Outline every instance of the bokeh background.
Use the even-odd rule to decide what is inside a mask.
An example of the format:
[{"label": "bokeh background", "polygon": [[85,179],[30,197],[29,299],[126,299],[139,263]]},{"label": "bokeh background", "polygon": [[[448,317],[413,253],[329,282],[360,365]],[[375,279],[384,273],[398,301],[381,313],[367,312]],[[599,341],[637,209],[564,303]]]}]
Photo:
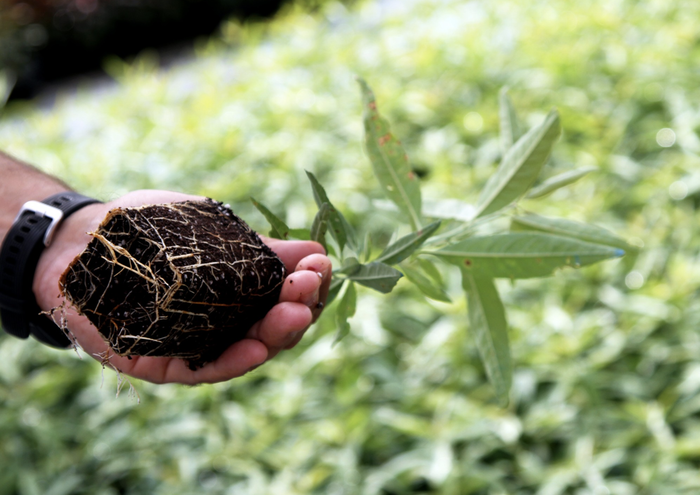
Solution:
[{"label": "bokeh background", "polygon": [[[454,304],[430,302],[403,280],[388,297],[361,290],[351,334],[335,347],[332,305],[297,347],[242,378],[226,383],[195,388],[134,382],[140,404],[123,392],[116,398],[117,378],[93,359],[0,335],[0,494],[60,495],[65,494],[577,494],[700,494],[700,236],[697,229],[700,200],[700,63],[700,3],[692,1],[629,0],[595,1],[368,0],[344,3],[330,2],[289,2],[262,12],[226,11],[211,30],[132,48],[129,29],[113,34],[111,52],[98,54],[93,77],[64,82],[66,74],[54,79],[38,68],[44,52],[61,68],[84,56],[74,47],[51,52],[53,19],[18,17],[14,1],[0,11],[3,102],[13,81],[22,84],[0,115],[0,148],[61,177],[86,194],[108,200],[134,188],[163,188],[202,194],[227,202],[259,231],[269,227],[247,199],[252,195],[283,216],[291,227],[309,227],[315,207],[304,170],[313,171],[354,226],[380,239],[391,236],[393,217],[376,205],[377,189],[362,147],[361,105],[355,75],[367,78],[422,180],[425,199],[455,198],[471,203],[498,162],[498,91],[507,85],[524,122],[537,123],[553,105],[560,110],[564,132],[544,176],[587,164],[600,168],[580,182],[521,207],[534,212],[595,223],[618,233],[640,250],[624,258],[545,279],[499,284],[509,318],[515,374],[510,406],[499,408],[483,371],[466,322],[466,305],[454,273],[443,273]],[[74,2],[99,12],[111,2]],[[77,23],[66,32],[83,37]]]}]

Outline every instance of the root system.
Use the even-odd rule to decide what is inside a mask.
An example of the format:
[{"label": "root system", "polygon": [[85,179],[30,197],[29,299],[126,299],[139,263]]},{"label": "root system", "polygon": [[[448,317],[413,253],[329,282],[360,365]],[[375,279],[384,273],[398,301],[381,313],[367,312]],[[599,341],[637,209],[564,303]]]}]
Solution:
[{"label": "root system", "polygon": [[192,370],[215,359],[233,343],[243,338],[254,323],[262,318],[278,300],[285,274],[284,264],[244,222],[227,207],[212,200],[205,200],[110,210],[85,250],[72,262],[61,278],[61,291],[71,304],[93,323],[115,353],[122,356],[165,356],[185,359]]}]

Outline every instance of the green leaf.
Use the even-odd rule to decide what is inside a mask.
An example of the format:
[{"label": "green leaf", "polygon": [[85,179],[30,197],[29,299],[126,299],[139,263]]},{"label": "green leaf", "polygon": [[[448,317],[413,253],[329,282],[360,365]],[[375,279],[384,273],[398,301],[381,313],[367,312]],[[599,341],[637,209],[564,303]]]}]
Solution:
[{"label": "green leaf", "polygon": [[468,270],[462,270],[462,284],[467,295],[469,324],[488,377],[495,390],[497,398],[502,406],[507,406],[512,382],[512,367],[505,311],[498,292],[492,278],[478,275]]},{"label": "green leaf", "polygon": [[356,309],[357,295],[354,283],[350,283],[344,293],[336,309],[336,320],[337,332],[334,340],[333,345],[337,344],[341,340],[350,332],[350,326],[347,320],[353,316],[354,316]]},{"label": "green leaf", "polygon": [[387,247],[378,257],[375,261],[385,263],[390,265],[397,264],[408,257],[428,239],[440,226],[441,222],[437,221],[416,232],[406,235]]},{"label": "green leaf", "polygon": [[526,197],[529,199],[534,199],[542,197],[560,188],[564,187],[577,181],[589,173],[599,169],[593,166],[587,166],[565,172],[552,177],[546,180],[529,192]]},{"label": "green leaf", "polygon": [[354,234],[350,226],[340,211],[337,210],[330,201],[325,190],[313,173],[306,171],[307,176],[311,184],[316,204],[320,209],[323,203],[328,203],[330,208],[329,219],[331,227],[330,231],[333,237],[339,245],[341,252],[347,243],[352,249],[356,249],[357,243],[354,238]]},{"label": "green leaf", "polygon": [[330,284],[329,289],[328,295],[326,299],[326,306],[330,305],[336,298],[338,294],[342,288],[344,283],[348,279],[344,278],[340,278],[334,275]]},{"label": "green leaf", "polygon": [[427,259],[423,258],[418,258],[417,262],[426,274],[437,284],[441,286],[443,285],[443,280],[442,276],[440,272],[433,262]]},{"label": "green leaf", "polygon": [[531,232],[526,233],[511,233],[480,237],[472,237],[430,253],[469,271],[493,278],[527,278],[549,276],[555,269],[567,266],[578,267],[589,265],[603,260],[623,256],[624,250],[561,236]]},{"label": "green leaf", "polygon": [[566,237],[570,237],[582,240],[587,242],[620,248],[624,250],[628,250],[632,248],[624,239],[604,228],[597,226],[560,218],[555,218],[545,217],[532,214],[513,216],[511,219],[511,231],[536,231],[549,233]]},{"label": "green leaf", "polygon": [[451,303],[451,300],[447,294],[442,288],[437,286],[417,269],[407,266],[401,266],[403,272],[407,279],[412,283],[426,296],[436,300],[448,303]]},{"label": "green leaf", "polygon": [[270,224],[272,228],[269,235],[274,238],[281,239],[288,239],[290,230],[286,223],[269,210],[268,208],[251,197],[250,199],[254,205],[264,216]]},{"label": "green leaf", "polygon": [[311,238],[311,234],[309,229],[305,229],[301,228],[303,229],[290,229],[289,232],[289,237],[300,240],[310,240]]},{"label": "green leaf", "polygon": [[360,258],[364,260],[369,260],[371,256],[373,248],[371,236],[371,232],[367,231],[364,236],[362,243],[357,249],[358,253],[362,253]]},{"label": "green leaf", "polygon": [[383,263],[377,262],[373,262],[364,265],[360,265],[359,269],[348,275],[348,279],[383,293],[387,293],[391,292],[398,281],[403,275],[397,270]]},{"label": "green leaf", "polygon": [[10,95],[15,84],[16,80],[15,76],[9,71],[5,70],[0,70],[0,111],[4,107]]},{"label": "green leaf", "polygon": [[500,91],[499,98],[500,135],[502,153],[505,155],[510,148],[518,141],[522,134],[520,123],[516,111],[512,102],[507,93],[507,88],[504,88]]},{"label": "green leaf", "polygon": [[408,218],[413,230],[418,230],[422,227],[421,212],[421,196],[419,182],[416,176],[410,168],[406,154],[400,143],[392,133],[388,121],[378,113],[374,94],[363,79],[358,78],[363,98],[364,110],[365,147],[376,177],[387,197],[396,204],[400,211]]},{"label": "green leaf", "polygon": [[560,133],[559,117],[556,110],[552,110],[541,124],[533,128],[523,136],[507,151],[495,173],[490,177],[480,195],[477,205],[477,217],[495,212],[507,206],[525,194],[535,181],[548,157],[554,144]]},{"label": "green leaf", "polygon": [[327,251],[325,237],[328,227],[330,212],[331,207],[330,207],[329,203],[323,203],[316,215],[312,224],[310,235],[310,240],[320,243]]},{"label": "green leaf", "polygon": [[358,259],[354,257],[348,257],[343,260],[341,267],[334,272],[338,273],[342,273],[348,275],[353,274],[360,270],[361,265]]}]

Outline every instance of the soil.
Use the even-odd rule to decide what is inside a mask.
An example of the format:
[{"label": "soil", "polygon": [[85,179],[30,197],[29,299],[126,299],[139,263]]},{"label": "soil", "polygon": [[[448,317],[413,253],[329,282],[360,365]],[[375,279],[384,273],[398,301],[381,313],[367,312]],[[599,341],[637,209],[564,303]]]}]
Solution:
[{"label": "soil", "polygon": [[215,359],[233,343],[242,339],[253,324],[259,320],[277,303],[285,276],[284,264],[261,240],[255,232],[226,206],[212,200],[205,200],[117,209],[110,211],[83,252],[72,262],[61,278],[61,291],[70,303],[94,324],[116,354],[123,356],[165,356],[185,359],[193,370]]}]

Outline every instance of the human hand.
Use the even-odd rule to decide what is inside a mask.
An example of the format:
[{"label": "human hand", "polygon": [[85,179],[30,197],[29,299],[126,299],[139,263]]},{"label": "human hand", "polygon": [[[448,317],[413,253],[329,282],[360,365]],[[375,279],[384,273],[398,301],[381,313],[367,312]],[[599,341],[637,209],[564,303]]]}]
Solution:
[{"label": "human hand", "polygon": [[[174,382],[187,384],[210,383],[228,380],[241,375],[278,354],[281,350],[291,348],[298,343],[306,329],[319,317],[326,299],[331,280],[331,263],[320,244],[309,241],[284,241],[262,237],[263,241],[281,258],[289,274],[283,286],[279,301],[262,320],[253,325],[244,339],[233,344],[219,358],[192,372],[184,360],[176,358],[134,356],[130,359],[110,353],[109,363],[127,375],[156,383]],[[112,202],[87,206],[70,216],[62,223],[51,244],[42,254],[37,267],[33,288],[39,307],[47,312],[62,302],[58,284],[61,275],[74,258],[81,253],[91,238],[86,232],[94,232],[110,210],[119,207],[134,207],[143,205],[204,199],[199,197],[164,191],[144,190],[130,193]],[[66,307],[66,319],[68,327],[80,345],[88,354],[99,359],[109,348],[97,330],[86,317],[79,315],[72,307]]]}]

